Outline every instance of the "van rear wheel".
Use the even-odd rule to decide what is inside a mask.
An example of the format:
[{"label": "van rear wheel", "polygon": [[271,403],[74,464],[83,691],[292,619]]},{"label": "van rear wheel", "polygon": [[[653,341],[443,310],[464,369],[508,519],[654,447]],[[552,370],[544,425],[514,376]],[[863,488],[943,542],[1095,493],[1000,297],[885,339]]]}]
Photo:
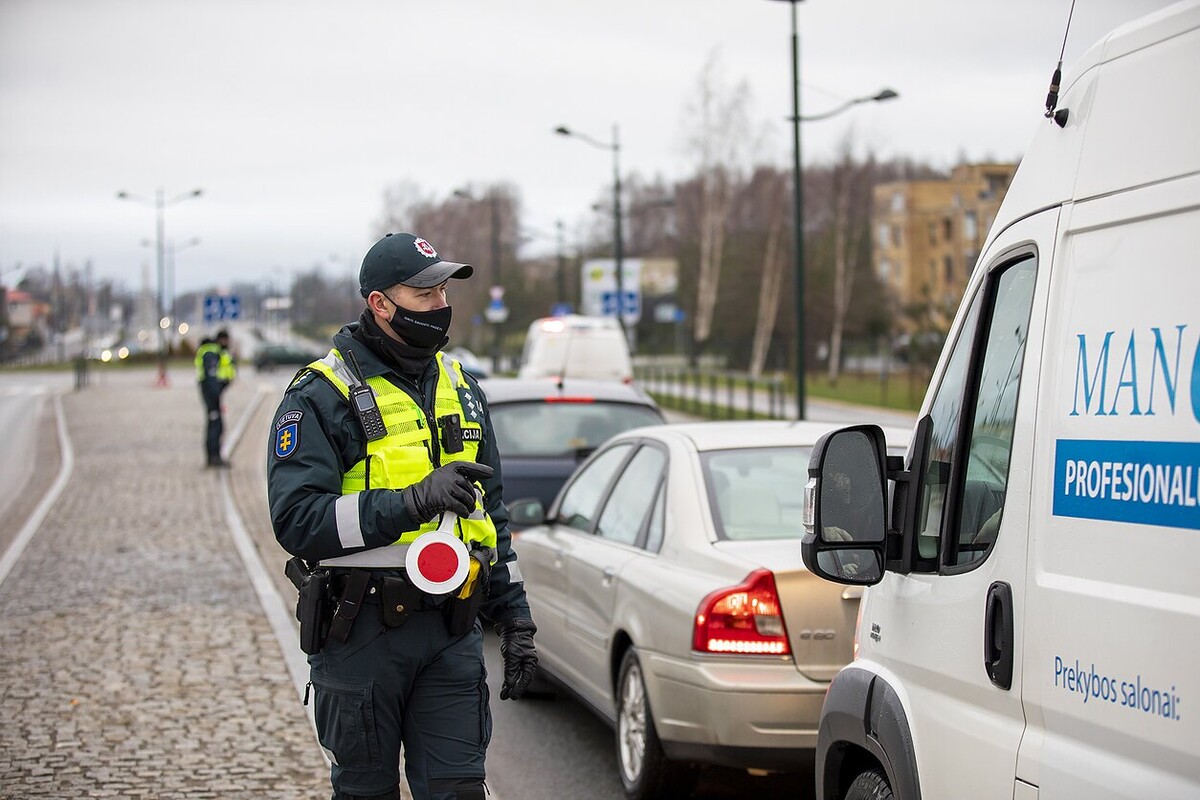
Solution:
[{"label": "van rear wheel", "polygon": [[867,771],[860,773],[850,785],[843,800],[892,800],[894,796],[885,776],[879,769],[872,769]]}]

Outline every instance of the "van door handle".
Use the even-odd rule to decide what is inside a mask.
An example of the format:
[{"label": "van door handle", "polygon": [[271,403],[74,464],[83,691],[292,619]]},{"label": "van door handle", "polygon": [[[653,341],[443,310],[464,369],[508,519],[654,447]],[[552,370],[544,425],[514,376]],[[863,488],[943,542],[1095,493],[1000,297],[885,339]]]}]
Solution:
[{"label": "van door handle", "polygon": [[1007,690],[1011,688],[1013,672],[1014,644],[1014,629],[1012,591],[1010,585],[1004,582],[994,582],[989,588],[986,602],[984,636],[984,661],[986,670],[992,683],[998,687]]}]

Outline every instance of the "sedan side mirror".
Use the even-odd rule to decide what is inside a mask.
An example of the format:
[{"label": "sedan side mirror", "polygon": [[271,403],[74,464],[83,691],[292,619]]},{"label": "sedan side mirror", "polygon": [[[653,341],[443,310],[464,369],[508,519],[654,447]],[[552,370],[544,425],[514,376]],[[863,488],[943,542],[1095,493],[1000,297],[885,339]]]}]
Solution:
[{"label": "sedan side mirror", "polygon": [[806,532],[802,540],[802,555],[807,568],[815,574],[832,581],[851,584],[876,584],[882,579],[885,553],[886,519],[886,442],[882,430],[876,425],[861,425],[841,429],[822,436],[811,453],[809,464],[809,479],[805,489],[804,523]]},{"label": "sedan side mirror", "polygon": [[510,527],[514,529],[521,529],[542,524],[546,521],[545,509],[540,499],[536,498],[521,498],[506,504],[509,516]]}]

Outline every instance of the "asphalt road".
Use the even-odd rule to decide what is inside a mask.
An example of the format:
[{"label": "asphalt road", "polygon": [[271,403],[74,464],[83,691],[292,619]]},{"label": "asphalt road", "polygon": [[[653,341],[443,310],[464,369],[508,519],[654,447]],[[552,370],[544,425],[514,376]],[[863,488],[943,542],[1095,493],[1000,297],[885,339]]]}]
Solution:
[{"label": "asphalt road", "polygon": [[[493,718],[493,736],[488,755],[488,784],[496,800],[556,800],[563,797],[585,797],[591,800],[622,800],[624,796],[617,770],[613,731],[591,711],[569,696],[503,701],[498,698],[503,674],[496,636],[488,630],[485,645]],[[258,374],[244,370],[243,378],[261,384],[263,397],[234,454],[231,481],[241,515],[276,586],[288,606],[294,603],[295,591],[281,574],[286,557],[270,530],[265,498],[265,460],[266,434],[290,372]],[[731,770],[705,768],[694,797],[715,800],[730,798],[804,798],[812,794],[812,777],[805,775],[752,776]],[[671,421],[685,421],[691,418],[673,412],[668,415]]]},{"label": "asphalt road", "polygon": [[66,373],[44,372],[0,373],[0,510],[0,555],[5,552],[20,528],[38,503],[58,470],[58,435],[53,404],[50,400],[54,391],[65,389],[72,384]]},{"label": "asphalt road", "polygon": [[[488,631],[486,649],[495,729],[488,759],[489,785],[496,800],[523,798],[538,800],[563,797],[624,798],[617,772],[613,731],[588,709],[570,697],[527,699],[517,702],[499,700],[502,667],[495,636]],[[0,377],[0,429],[4,434],[4,447],[0,449],[0,482],[8,491],[0,500],[0,553],[14,535],[12,520],[24,520],[53,480],[59,462],[52,391],[70,389],[73,379],[69,373],[26,374]],[[260,393],[232,458],[230,481],[238,511],[274,585],[289,608],[296,594],[281,572],[287,556],[274,539],[266,511],[265,474],[267,431],[290,371],[260,375],[244,369],[240,391]],[[695,798],[790,798],[811,796],[812,777],[799,775],[752,776],[729,770],[703,768]],[[313,741],[312,758],[318,764],[322,756]],[[227,431],[243,421],[229,416]],[[182,370],[176,380],[188,379]],[[671,414],[674,422],[685,418]]]}]

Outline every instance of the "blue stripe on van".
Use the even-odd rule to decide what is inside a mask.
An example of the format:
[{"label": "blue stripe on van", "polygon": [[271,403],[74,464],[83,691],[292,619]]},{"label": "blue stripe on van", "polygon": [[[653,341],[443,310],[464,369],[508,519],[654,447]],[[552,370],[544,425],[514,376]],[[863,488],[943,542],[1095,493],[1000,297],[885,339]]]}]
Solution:
[{"label": "blue stripe on van", "polygon": [[1200,530],[1200,442],[1081,440],[1059,439],[1056,443],[1053,515],[1134,523]]}]

